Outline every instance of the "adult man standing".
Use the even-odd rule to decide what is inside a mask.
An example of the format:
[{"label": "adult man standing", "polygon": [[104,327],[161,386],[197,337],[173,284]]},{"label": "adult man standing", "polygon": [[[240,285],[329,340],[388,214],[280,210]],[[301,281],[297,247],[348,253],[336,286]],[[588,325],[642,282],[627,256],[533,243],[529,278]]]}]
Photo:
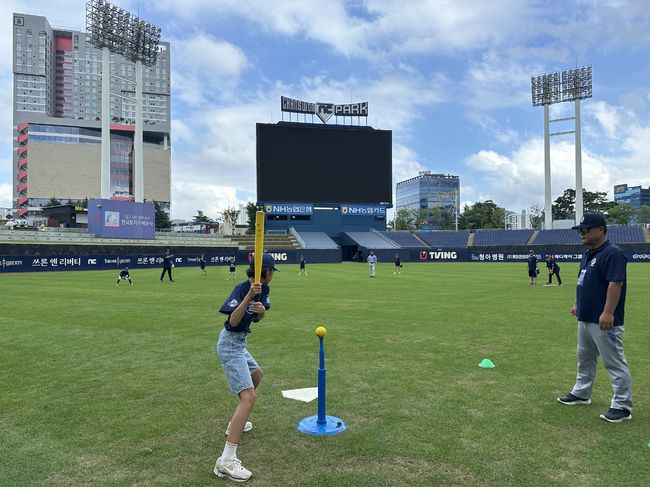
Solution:
[{"label": "adult man standing", "polygon": [[373,278],[375,277],[375,269],[377,261],[377,258],[373,251],[370,251],[367,261],[369,265],[370,273],[370,277]]},{"label": "adult man standing", "polygon": [[578,319],[578,368],[576,382],[571,392],[566,396],[558,398],[559,403],[570,405],[590,405],[590,397],[596,374],[598,355],[602,356],[603,363],[609,374],[613,390],[610,409],[599,416],[608,422],[619,422],[631,419],[632,404],[631,377],[623,349],[624,309],[626,294],[626,266],[627,260],[623,252],[608,240],[606,221],[602,215],[595,213],[589,213],[584,215],[579,225],[572,227],[580,232],[582,243],[589,247],[580,264],[575,301],[570,313]]},{"label": "adult man standing", "polygon": [[162,282],[166,272],[168,273],[169,281],[174,282],[172,275],[173,261],[174,255],[170,254],[170,250],[166,250],[163,259],[163,270],[160,277],[160,281]]},{"label": "adult man standing", "polygon": [[537,264],[537,258],[533,250],[529,250],[529,256],[527,260],[528,268],[528,274],[531,279],[531,285],[537,285],[537,277],[538,273]]}]

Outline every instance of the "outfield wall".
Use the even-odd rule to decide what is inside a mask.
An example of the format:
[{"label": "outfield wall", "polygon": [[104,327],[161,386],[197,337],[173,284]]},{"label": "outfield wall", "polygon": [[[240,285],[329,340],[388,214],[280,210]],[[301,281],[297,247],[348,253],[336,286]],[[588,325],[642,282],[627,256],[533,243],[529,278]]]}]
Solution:
[{"label": "outfield wall", "polygon": [[[131,268],[161,268],[164,251],[168,249],[175,257],[175,267],[198,267],[199,255],[204,254],[208,266],[227,265],[234,260],[239,265],[246,265],[252,252],[231,247],[199,247],[99,245],[27,244],[0,244],[0,272],[58,271],[71,270],[97,270],[118,269],[127,266]],[[515,262],[525,263],[531,246],[510,246],[506,247],[477,247],[449,249],[416,248],[412,249],[382,249],[375,252],[380,263],[393,262],[396,252],[403,262]],[[296,264],[303,255],[307,263],[340,263],[342,258],[341,249],[292,249],[270,252],[278,264]],[[579,262],[583,255],[584,246],[557,246],[532,247],[542,264],[547,254],[553,254],[557,262]],[[650,262],[650,244],[620,244],[630,262]],[[368,253],[364,251],[364,261]]]},{"label": "outfield wall", "polygon": [[[174,256],[174,266],[179,267],[199,267],[199,255],[204,254],[207,266],[228,265],[234,260],[237,265],[247,265],[251,252],[231,247],[197,247],[98,245],[0,244],[0,272],[58,271],[71,270],[97,270],[118,269],[127,266],[132,269],[145,268],[161,268],[165,251],[169,250]],[[305,249],[299,250],[291,250],[271,252],[277,263],[297,263],[302,254],[309,263],[341,263],[341,249],[309,250]]]}]

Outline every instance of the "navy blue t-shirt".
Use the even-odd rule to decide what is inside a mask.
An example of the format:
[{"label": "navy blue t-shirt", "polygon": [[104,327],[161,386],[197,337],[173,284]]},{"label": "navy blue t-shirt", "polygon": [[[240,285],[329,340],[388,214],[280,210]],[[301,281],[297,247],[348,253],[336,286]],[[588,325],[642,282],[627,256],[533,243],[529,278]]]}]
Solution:
[{"label": "navy blue t-shirt", "polygon": [[547,261],[547,265],[546,263],[548,269],[553,272],[559,272],[560,270],[560,266],[553,260],[549,261]]},{"label": "navy blue t-shirt", "polygon": [[[225,330],[236,332],[250,333],[250,325],[254,320],[256,314],[252,312],[252,300],[249,304],[239,323],[236,327],[231,327],[229,321],[230,315],[240,304],[250,289],[251,285],[250,281],[244,281],[236,286],[218,311],[229,316],[224,323]],[[259,299],[266,309],[270,309],[270,300],[269,296],[270,290],[269,286],[263,284]]]},{"label": "navy blue t-shirt", "polygon": [[231,263],[230,266],[229,271],[231,272],[235,272],[236,268],[234,263]]},{"label": "navy blue t-shirt", "polygon": [[608,240],[598,248],[588,250],[581,261],[576,291],[577,314],[580,321],[598,323],[600,315],[603,311],[606,301],[607,290],[610,282],[623,282],[619,301],[614,312],[614,326],[622,326],[624,322],[624,309],[626,294],[626,267],[627,259],[621,249]]},{"label": "navy blue t-shirt", "polygon": [[533,271],[536,270],[537,264],[537,257],[533,255],[528,257],[528,269],[529,271]]},{"label": "navy blue t-shirt", "polygon": [[304,269],[305,267],[305,261],[303,260],[302,259],[299,263],[299,265],[300,269]]},{"label": "navy blue t-shirt", "polygon": [[401,265],[401,261],[400,257],[396,257],[394,262],[395,266],[395,267],[399,267]]}]

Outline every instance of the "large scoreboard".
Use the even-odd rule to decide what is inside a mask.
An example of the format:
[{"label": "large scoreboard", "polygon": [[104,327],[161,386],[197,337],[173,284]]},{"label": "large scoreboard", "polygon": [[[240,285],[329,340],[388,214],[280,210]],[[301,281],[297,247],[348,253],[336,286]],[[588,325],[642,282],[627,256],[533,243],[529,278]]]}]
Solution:
[{"label": "large scoreboard", "polygon": [[261,203],[275,202],[336,203],[388,205],[392,204],[392,131],[375,129],[365,126],[321,125],[302,123],[280,122],[276,124],[256,124],[257,171],[257,200]]}]

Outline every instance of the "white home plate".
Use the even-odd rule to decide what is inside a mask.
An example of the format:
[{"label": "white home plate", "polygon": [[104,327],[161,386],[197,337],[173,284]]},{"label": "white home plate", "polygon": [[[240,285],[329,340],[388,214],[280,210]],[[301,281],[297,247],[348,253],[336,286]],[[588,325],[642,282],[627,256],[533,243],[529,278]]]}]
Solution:
[{"label": "white home plate", "polygon": [[287,390],[282,391],[282,396],[285,398],[297,400],[305,402],[310,402],[318,397],[318,387],[310,387],[308,388],[303,388],[299,389]]}]

